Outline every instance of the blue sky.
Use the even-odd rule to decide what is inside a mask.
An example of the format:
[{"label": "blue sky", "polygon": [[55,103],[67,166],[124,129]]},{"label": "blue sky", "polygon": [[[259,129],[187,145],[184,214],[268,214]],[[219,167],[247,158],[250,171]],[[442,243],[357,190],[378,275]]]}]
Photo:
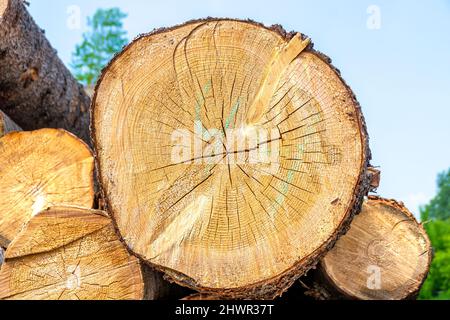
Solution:
[{"label": "blue sky", "polygon": [[[45,29],[47,36],[65,63],[69,64],[72,52],[86,28],[86,17],[92,15],[97,8],[119,7],[129,15],[124,24],[131,38],[156,28],[178,24],[191,19],[210,16],[219,17],[250,18],[268,25],[278,23],[288,30],[295,30],[310,35],[316,48],[330,56],[356,94],[362,106],[368,126],[373,154],[373,164],[382,167],[382,183],[378,193],[382,196],[402,200],[417,214],[419,205],[427,202],[436,192],[436,174],[450,167],[450,0],[410,1],[395,0],[293,1],[206,0],[202,1],[163,0],[31,0],[30,11],[41,28]],[[81,11],[81,28],[70,28],[69,23],[73,6]],[[380,12],[379,29],[368,28],[368,24],[375,16],[372,7]]]}]

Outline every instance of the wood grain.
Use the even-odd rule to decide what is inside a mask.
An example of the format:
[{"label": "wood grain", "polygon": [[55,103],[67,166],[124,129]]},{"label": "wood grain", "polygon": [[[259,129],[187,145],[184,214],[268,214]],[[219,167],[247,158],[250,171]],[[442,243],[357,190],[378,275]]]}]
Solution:
[{"label": "wood grain", "polygon": [[[231,297],[273,297],[282,293],[301,275],[314,265],[346,227],[355,213],[359,212],[362,199],[369,189],[366,172],[370,156],[364,120],[354,95],[325,56],[314,51],[300,35],[286,33],[278,27],[270,28],[248,21],[210,19],[190,22],[173,28],[161,30],[138,38],[111,62],[102,75],[93,98],[92,126],[100,179],[109,209],[125,242],[133,252],[165,273],[178,283],[206,293]],[[172,139],[172,133],[178,129],[192,134],[191,142],[200,144],[203,150],[213,147],[213,152],[198,154],[190,148],[185,161],[172,161],[173,149],[187,147]],[[261,129],[272,134],[253,145],[228,147],[233,137],[229,131],[233,129],[247,134]],[[271,69],[281,48],[290,48],[291,40],[300,45],[293,55],[291,51],[279,66]],[[263,148],[277,159],[267,163],[250,161],[252,152]],[[272,74],[276,87],[267,84],[267,74]],[[259,112],[248,121],[253,104]]]},{"label": "wood grain", "polygon": [[31,132],[11,132],[0,139],[0,246],[6,247],[29,219],[41,211],[51,206],[66,204],[92,208],[94,197],[94,188],[93,177],[94,161],[91,151],[82,141],[66,131],[55,129],[43,129]]},{"label": "wood grain", "polygon": [[118,238],[110,219],[104,212],[74,207],[55,207],[35,215],[10,245],[6,253],[6,261],[0,272],[0,299],[25,300],[111,300],[142,299],[144,295],[144,285],[139,261],[130,255]]},{"label": "wood grain", "polygon": [[321,264],[321,272],[326,285],[325,290],[331,291],[331,297],[342,297],[354,299],[373,300],[395,300],[415,298],[428,273],[432,257],[432,250],[430,242],[424,228],[419,224],[411,213],[401,203],[376,197],[370,197],[363,207],[361,214],[354,219],[350,231],[338,241],[335,248],[326,255]]}]

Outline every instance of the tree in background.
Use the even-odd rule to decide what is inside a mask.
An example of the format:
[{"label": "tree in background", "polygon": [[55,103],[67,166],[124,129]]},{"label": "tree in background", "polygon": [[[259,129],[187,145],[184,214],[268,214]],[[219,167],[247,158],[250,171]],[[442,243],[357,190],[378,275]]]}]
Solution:
[{"label": "tree in background", "polygon": [[438,193],[434,199],[432,199],[428,205],[421,209],[421,215],[422,219],[425,223],[425,227],[432,243],[435,254],[429,275],[421,291],[420,296],[421,299],[450,299],[450,198],[450,169],[446,172],[442,173],[438,176]]},{"label": "tree in background", "polygon": [[118,8],[112,8],[110,9],[98,9],[92,18],[88,18],[88,23],[89,31],[84,33],[82,43],[76,46],[75,52],[73,53],[71,66],[77,80],[86,86],[92,86],[97,80],[103,68],[117,52],[121,50],[128,41],[126,33],[123,29],[123,20],[127,15]]}]

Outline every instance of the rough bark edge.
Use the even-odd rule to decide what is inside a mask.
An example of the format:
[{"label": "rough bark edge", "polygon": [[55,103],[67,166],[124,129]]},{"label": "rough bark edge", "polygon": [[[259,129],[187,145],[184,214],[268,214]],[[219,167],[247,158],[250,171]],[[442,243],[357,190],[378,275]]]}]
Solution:
[{"label": "rough bark edge", "polygon": [[198,294],[193,294],[180,299],[182,301],[219,301],[221,300],[219,297],[205,294],[197,293]]},{"label": "rough bark edge", "polygon": [[[209,18],[192,20],[167,28],[158,28],[149,33],[145,33],[138,36],[118,53],[113,58],[103,69],[95,87],[95,92],[91,102],[91,122],[90,129],[93,146],[97,177],[100,184],[101,194],[104,200],[106,209],[111,216],[118,236],[131,253],[154,268],[165,273],[166,280],[209,295],[218,296],[228,299],[274,299],[280,296],[302,276],[306,274],[310,269],[315,269],[320,260],[333,248],[337,240],[348,232],[354,216],[360,213],[364,198],[370,191],[371,176],[368,170],[372,156],[369,146],[369,137],[365,120],[355,94],[342,77],[340,70],[334,67],[330,58],[324,54],[314,49],[313,41],[304,51],[313,54],[329,66],[337,76],[351,97],[355,110],[355,120],[357,120],[361,135],[362,154],[360,175],[353,193],[353,198],[346,214],[334,234],[317,249],[313,253],[294,264],[294,266],[275,277],[258,282],[251,285],[237,288],[223,289],[205,288],[196,284],[195,280],[177,271],[153,264],[140,255],[130,250],[121,234],[114,217],[109,200],[106,196],[105,188],[102,182],[98,157],[97,140],[95,125],[95,106],[97,98],[98,88],[109,69],[122,55],[126,51],[141,39],[168,32],[192,24],[216,21],[232,21],[246,23],[266,29],[279,35],[283,40],[289,41],[297,32],[287,32],[281,25],[277,24],[268,27],[263,24],[249,19],[245,20],[226,18]],[[302,34],[302,39],[307,39],[306,35]]]},{"label": "rough bark edge", "polygon": [[[313,277],[313,283],[311,288],[306,288],[307,290],[305,294],[319,300],[327,300],[331,299],[336,300],[359,300],[361,299],[338,287],[325,270],[325,267],[322,260],[319,265],[319,269],[314,272]],[[417,297],[428,275],[433,257],[433,249],[427,233],[423,226],[423,224],[418,222],[414,215],[407,209],[403,203],[392,199],[387,199],[377,196],[369,196],[368,199],[394,208],[399,210],[417,226],[418,230],[424,237],[427,245],[430,249],[428,252],[428,260],[427,267],[424,272],[420,275],[421,280],[416,286],[412,287],[410,291],[406,292],[404,296],[399,297],[398,300],[415,300]]]}]

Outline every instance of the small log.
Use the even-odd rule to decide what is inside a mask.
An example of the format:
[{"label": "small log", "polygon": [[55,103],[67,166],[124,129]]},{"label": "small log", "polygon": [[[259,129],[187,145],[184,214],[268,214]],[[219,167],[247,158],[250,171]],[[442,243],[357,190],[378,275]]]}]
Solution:
[{"label": "small log", "polygon": [[92,208],[94,197],[94,187],[93,178],[94,160],[91,152],[85,143],[71,134],[61,129],[43,129],[32,132],[16,132],[10,133],[0,139],[0,246],[7,247],[26,222],[33,216],[50,206],[59,205],[75,205]]},{"label": "small log", "polygon": [[36,24],[28,12],[23,0],[0,0],[0,108],[24,130],[33,130],[43,128],[63,128],[75,134],[86,142],[90,143],[89,133],[90,100],[83,88],[74,78],[57,55],[57,51],[52,48],[43,31]]},{"label": "small log", "polygon": [[42,212],[33,217],[30,221],[9,246],[5,256],[6,260],[0,272],[0,299],[21,300],[139,300],[144,297],[144,284],[138,259],[130,255],[117,236],[110,219],[105,212],[88,209],[73,207],[55,207]]},{"label": "small log", "polygon": [[21,131],[21,128],[15,123],[5,114],[1,111],[0,112],[0,138],[8,133],[12,132]]},{"label": "small log", "polygon": [[[281,294],[322,257],[345,230],[355,214],[360,211],[363,198],[370,188],[367,169],[370,157],[366,128],[358,101],[327,57],[313,50],[308,39],[301,34],[284,32],[279,26],[268,28],[254,22],[225,19],[207,19],[156,31],[135,40],[104,69],[93,98],[92,129],[98,160],[99,178],[108,208],[125,242],[134,253],[178,283],[203,293],[229,298],[273,298]],[[174,135],[181,132],[188,141],[177,142]]]},{"label": "small log", "polygon": [[362,212],[354,220],[348,233],[337,242],[335,248],[326,255],[314,276],[315,282],[308,294],[320,299],[350,299],[373,300],[390,300],[415,299],[428,273],[432,257],[432,248],[425,230],[416,220],[412,214],[401,203],[372,196],[365,202]]}]

